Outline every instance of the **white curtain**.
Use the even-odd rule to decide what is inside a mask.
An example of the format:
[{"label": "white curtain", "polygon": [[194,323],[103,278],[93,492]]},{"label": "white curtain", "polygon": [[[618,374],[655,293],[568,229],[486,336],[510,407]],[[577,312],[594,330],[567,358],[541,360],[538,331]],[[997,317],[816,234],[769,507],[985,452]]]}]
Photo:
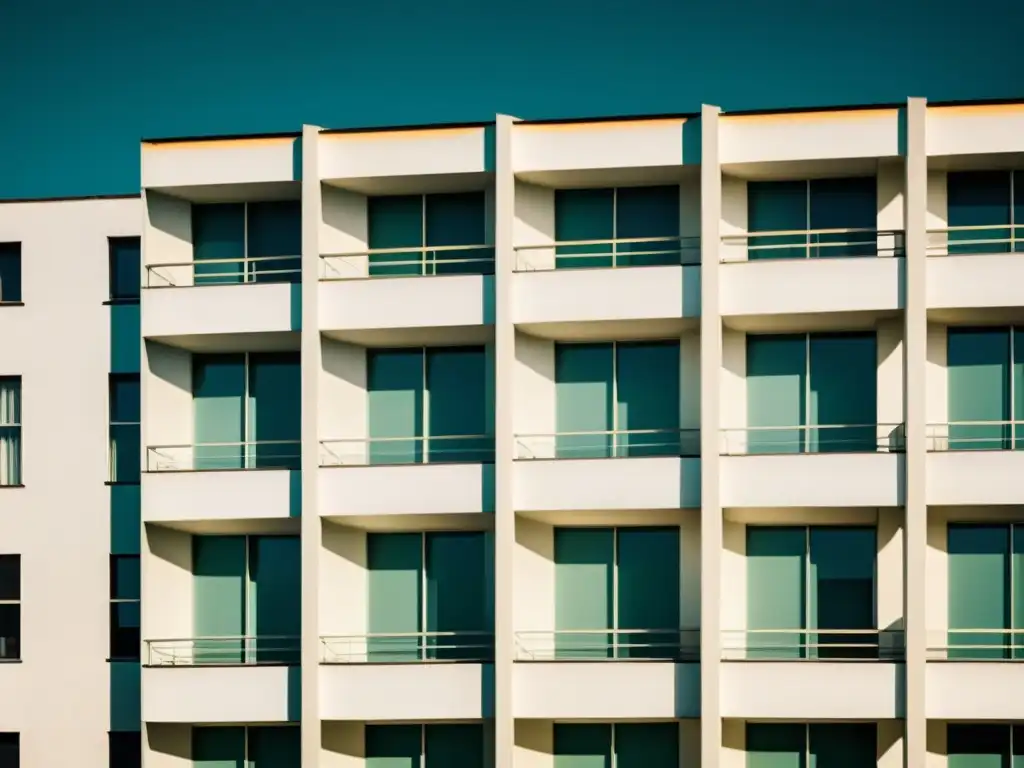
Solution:
[{"label": "white curtain", "polygon": [[21,377],[0,378],[0,486],[18,485],[21,483]]}]

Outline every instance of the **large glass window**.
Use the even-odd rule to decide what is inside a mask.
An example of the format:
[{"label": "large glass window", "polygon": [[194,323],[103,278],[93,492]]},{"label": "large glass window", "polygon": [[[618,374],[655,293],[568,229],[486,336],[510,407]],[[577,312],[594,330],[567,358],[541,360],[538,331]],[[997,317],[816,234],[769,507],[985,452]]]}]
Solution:
[{"label": "large glass window", "polygon": [[553,735],[554,757],[554,768],[663,768],[676,768],[679,764],[679,728],[677,723],[589,723],[585,724],[555,723]]},{"label": "large glass window", "polygon": [[678,527],[627,527],[621,528],[556,528],[554,535],[555,582],[555,654],[560,658],[675,658],[680,653],[680,533]]},{"label": "large glass window", "polygon": [[293,768],[301,763],[300,726],[197,726],[192,728],[192,763],[195,768]]},{"label": "large glass window", "polygon": [[699,263],[699,251],[680,249],[680,189],[678,185],[662,186],[555,190],[555,240],[559,243],[578,243],[557,245],[555,263],[557,269],[660,265]]},{"label": "large glass window", "polygon": [[747,768],[877,768],[877,725],[873,723],[746,723]]},{"label": "large glass window", "polygon": [[301,203],[297,200],[192,205],[192,224],[194,279],[196,285],[259,282],[301,282]]},{"label": "large glass window", "polygon": [[948,254],[986,254],[1024,251],[1024,173],[1017,171],[964,171],[948,173],[947,181]]},{"label": "large glass window", "polygon": [[999,723],[947,723],[946,728],[946,752],[948,756],[947,768],[1020,768],[1024,763],[1024,726]]},{"label": "large glass window", "polygon": [[437,724],[367,725],[365,731],[366,768],[484,768],[488,763],[484,753],[485,745],[483,725],[475,724]]},{"label": "large glass window", "polygon": [[555,345],[556,413],[556,455],[560,458],[598,458],[640,456],[693,455],[698,448],[696,440],[680,442],[680,348],[678,340],[651,342],[561,343]]},{"label": "large glass window", "polygon": [[111,660],[138,660],[140,649],[140,568],[138,555],[110,555],[110,647],[109,654]]},{"label": "large glass window", "polygon": [[[792,181],[773,181],[747,182],[748,243],[748,259],[874,256],[877,252],[877,183],[875,177],[856,177]],[[758,232],[779,232],[784,234],[754,236]],[[820,230],[855,230],[834,233]]]},{"label": "large glass window", "polygon": [[109,291],[111,300],[136,300],[140,297],[141,275],[141,239],[137,237],[118,237],[109,239]]},{"label": "large glass window", "polygon": [[368,661],[412,661],[434,659],[484,659],[490,657],[493,625],[491,566],[492,540],[489,534],[470,532],[431,532],[427,533],[371,533],[367,539],[369,632]]},{"label": "large glass window", "polygon": [[17,486],[22,484],[22,469],[21,376],[0,376],[0,486]]},{"label": "large glass window", "polygon": [[21,556],[16,554],[0,554],[0,660],[19,660],[21,656]]},{"label": "large glass window", "polygon": [[140,409],[139,374],[109,374],[109,436],[110,444],[109,467],[109,481],[116,483],[139,483],[141,462]]},{"label": "large glass window", "polygon": [[22,303],[22,262],[21,243],[12,242],[10,243],[0,243],[0,304],[9,303]]},{"label": "large glass window", "polygon": [[141,733],[137,731],[111,731],[109,735],[109,768],[141,768]]},{"label": "large glass window", "polygon": [[[877,366],[876,335],[872,333],[837,333],[833,334],[747,335],[746,364],[748,424],[745,449],[750,453],[851,452],[875,451],[877,447]],[[730,441],[729,451],[737,450]]]},{"label": "large glass window", "polygon": [[948,447],[952,450],[1005,450],[1024,447],[1024,424],[1024,420],[1024,328],[949,328],[947,336],[948,410]]},{"label": "large glass window", "polygon": [[834,527],[748,526],[746,532],[747,590],[747,628],[746,651],[749,658],[872,658],[878,656],[878,635],[869,631],[876,628],[875,597],[876,530],[868,527]]},{"label": "large glass window", "polygon": [[431,462],[493,462],[494,440],[489,418],[493,410],[493,398],[488,371],[493,365],[490,352],[483,347],[448,347],[444,348],[373,349],[368,353],[369,459],[370,464],[393,464]]},{"label": "large glass window", "polygon": [[486,202],[483,191],[443,194],[368,197],[368,219],[369,275],[374,276],[404,276],[462,274],[494,274],[494,247],[488,244]]},{"label": "large glass window", "polygon": [[20,768],[20,734],[16,732],[4,732],[0,734],[0,768]]}]

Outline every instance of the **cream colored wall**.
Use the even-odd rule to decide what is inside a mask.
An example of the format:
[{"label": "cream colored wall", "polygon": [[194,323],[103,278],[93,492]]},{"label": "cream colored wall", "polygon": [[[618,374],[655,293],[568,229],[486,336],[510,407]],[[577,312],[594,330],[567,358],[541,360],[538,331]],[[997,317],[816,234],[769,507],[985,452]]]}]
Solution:
[{"label": "cream colored wall", "polygon": [[700,627],[701,605],[701,565],[700,561],[701,551],[700,537],[701,521],[699,511],[694,509],[693,513],[685,514],[680,525],[680,627],[686,629],[695,629]]},{"label": "cream colored wall", "polygon": [[947,768],[948,764],[947,745],[947,722],[931,720],[926,723],[926,739],[927,747],[925,768]]},{"label": "cream colored wall", "polygon": [[191,751],[192,737],[192,726],[187,724],[169,723],[148,723],[145,731],[143,749],[145,768],[193,768]]},{"label": "cream colored wall", "polygon": [[[358,254],[368,248],[367,196],[321,183],[321,219],[318,230],[319,251],[322,255],[339,254]],[[368,274],[368,258],[364,255],[343,259],[330,259],[323,274],[327,277],[349,277],[362,276]]]},{"label": "cream colored wall", "polygon": [[[555,230],[554,189],[516,180],[513,231],[513,247],[550,244],[554,242]],[[554,248],[534,248],[514,254],[514,269],[549,269],[554,267]]]},{"label": "cream colored wall", "polygon": [[142,405],[146,446],[191,446],[194,440],[193,398],[192,393],[192,354],[186,351],[152,341],[146,341],[143,350],[142,374],[145,378],[145,397]]},{"label": "cream colored wall", "polygon": [[[720,234],[722,238],[729,236],[746,234],[748,227],[747,204],[747,184],[746,180],[723,174],[721,186],[721,213]],[[722,242],[720,256],[725,261],[746,260],[747,252],[744,241],[738,241]]]},{"label": "cream colored wall", "polygon": [[[366,348],[321,337],[322,363],[319,385],[318,421],[320,440],[364,440],[368,434],[367,359]],[[365,451],[365,446],[355,443],[343,445],[343,451],[354,454]]]},{"label": "cream colored wall", "polygon": [[721,560],[721,587],[723,598],[720,605],[721,627],[725,637],[724,648],[742,642],[742,638],[737,638],[733,636],[736,631],[745,629],[747,625],[746,528],[743,523],[727,519],[723,523],[723,548]]},{"label": "cream colored wall", "polygon": [[[876,226],[879,232],[890,231],[898,231],[904,229],[904,200],[903,189],[905,185],[904,178],[905,173],[902,160],[889,160],[880,161],[877,172],[877,217]],[[895,236],[879,234],[878,247],[881,253],[891,255],[897,244]]]},{"label": "cream colored wall", "polygon": [[722,719],[722,745],[720,755],[719,768],[746,768],[747,762],[745,736],[746,721],[732,719]]},{"label": "cream colored wall", "polygon": [[879,509],[877,528],[877,576],[876,597],[877,627],[882,628],[902,629],[904,625],[904,607],[903,603],[904,587],[903,579],[904,563],[904,542],[905,528],[903,522],[903,511],[899,509]]},{"label": "cream colored wall", "polygon": [[[948,224],[947,185],[947,172],[940,170],[929,170],[927,176],[926,219],[926,229],[931,230],[945,228]],[[934,234],[927,237],[929,247],[928,254],[939,255],[944,252],[943,245],[946,238],[940,234]]]},{"label": "cream colored wall", "polygon": [[880,321],[876,329],[877,371],[877,422],[880,426],[879,438],[885,438],[891,433],[894,426],[903,423],[903,373],[902,324],[900,320]]},{"label": "cream colored wall", "polygon": [[681,429],[699,429],[700,425],[700,339],[699,330],[681,334],[680,341],[680,412],[679,423]]},{"label": "cream colored wall", "polygon": [[319,766],[323,768],[362,768],[365,764],[365,725],[360,722],[348,722],[324,721],[321,726],[322,749],[320,753]]},{"label": "cream colored wall", "polygon": [[[516,435],[522,435],[523,448],[517,445],[517,454],[530,455],[538,458],[553,457],[556,419],[555,360],[553,342],[516,332],[515,337],[514,399],[513,410],[513,429]],[[529,454],[523,454],[523,450],[528,450]]]},{"label": "cream colored wall", "polygon": [[551,524],[517,516],[515,528],[516,541],[513,555],[514,571],[512,615],[514,632],[541,631],[555,629],[555,591],[554,530]]},{"label": "cream colored wall", "polygon": [[193,610],[192,534],[154,525],[147,525],[144,530],[143,545],[145,556],[141,558],[143,570],[142,579],[143,590],[141,595],[143,640],[184,639],[193,637],[194,616]]},{"label": "cream colored wall", "polygon": [[514,732],[514,762],[515,768],[552,768],[554,764],[553,722],[546,720],[521,720],[515,721]]},{"label": "cream colored wall", "polygon": [[147,189],[144,193],[142,208],[143,218],[142,230],[144,263],[142,281],[143,286],[191,285],[193,278],[191,266],[183,266],[158,268],[150,272],[145,267],[163,264],[175,264],[192,263],[193,257],[191,222],[191,204],[187,201]]},{"label": "cream colored wall", "polygon": [[[948,379],[947,356],[947,326],[937,323],[929,323],[927,334],[926,405],[927,421],[929,425],[943,425],[948,422]],[[935,432],[934,426],[931,431]]]},{"label": "cream colored wall", "polygon": [[367,632],[368,598],[367,533],[363,530],[336,524],[325,520],[322,524],[322,547],[319,557],[320,598],[319,619],[319,630],[322,636],[363,635]]},{"label": "cream colored wall", "polygon": [[732,430],[745,428],[747,424],[746,350],[746,333],[724,328],[722,339],[722,367],[720,383],[720,417],[723,430]]},{"label": "cream colored wall", "polygon": [[948,626],[948,555],[947,536],[948,520],[945,511],[931,507],[928,516],[927,526],[926,573],[926,594],[925,619],[929,645],[937,641],[941,645]]}]

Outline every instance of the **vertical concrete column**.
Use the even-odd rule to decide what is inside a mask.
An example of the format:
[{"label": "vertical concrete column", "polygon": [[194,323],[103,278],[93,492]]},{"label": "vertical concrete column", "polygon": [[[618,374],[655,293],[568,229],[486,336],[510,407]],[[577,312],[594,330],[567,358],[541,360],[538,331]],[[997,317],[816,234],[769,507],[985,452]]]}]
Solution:
[{"label": "vertical concrete column", "polygon": [[701,196],[700,209],[701,263],[700,414],[701,436],[701,597],[700,620],[701,688],[701,764],[703,768],[718,768],[722,746],[722,723],[720,713],[721,599],[723,524],[719,482],[720,379],[722,363],[722,329],[719,307],[720,240],[722,179],[719,157],[719,108],[703,104],[701,112]]},{"label": "vertical concrete column", "polygon": [[497,114],[495,127],[494,240],[496,260],[494,281],[495,367],[495,484],[494,622],[495,644],[494,677],[494,768],[512,768],[514,748],[514,722],[512,698],[515,645],[513,623],[513,565],[515,538],[515,515],[513,491],[514,429],[513,419],[514,401],[515,334],[512,313],[512,284],[514,264],[513,240],[515,183],[512,165],[512,128],[515,118]]},{"label": "vertical concrete column", "polygon": [[927,165],[926,138],[926,99],[910,98],[903,119],[905,174],[905,242],[904,413],[906,433],[905,473],[904,612],[906,646],[905,685],[906,724],[904,765],[913,768],[924,765],[926,757],[925,671],[927,638],[925,565],[927,541],[926,458],[926,380],[927,356],[926,255]]},{"label": "vertical concrete column", "polygon": [[318,323],[318,287],[320,271],[319,234],[322,204],[318,162],[319,127],[304,124],[302,138],[302,232],[301,335],[301,550],[302,564],[301,629],[301,768],[315,768],[319,765],[321,748],[321,726],[319,712],[318,684],[320,653],[318,612],[319,598],[319,559],[322,531],[319,515],[317,485],[319,446],[318,423],[318,386],[321,368],[321,347]]}]

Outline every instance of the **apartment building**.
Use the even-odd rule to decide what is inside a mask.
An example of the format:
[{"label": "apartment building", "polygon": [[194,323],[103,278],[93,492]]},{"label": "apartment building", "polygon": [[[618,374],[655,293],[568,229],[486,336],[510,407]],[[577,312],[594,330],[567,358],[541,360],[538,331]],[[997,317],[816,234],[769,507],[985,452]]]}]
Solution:
[{"label": "apartment building", "polygon": [[[0,204],[0,323],[10,323],[0,363],[0,500],[0,639],[0,763],[7,766],[201,768],[986,768],[1024,761],[1023,671],[1024,596],[1024,452],[1024,261],[1024,104],[931,105],[914,98],[903,105],[797,113],[729,114],[708,106],[695,116],[548,123],[498,116],[493,124],[348,132],[305,126],[300,134],[143,142],[140,198]],[[47,353],[44,338],[60,339],[60,366]]]}]

